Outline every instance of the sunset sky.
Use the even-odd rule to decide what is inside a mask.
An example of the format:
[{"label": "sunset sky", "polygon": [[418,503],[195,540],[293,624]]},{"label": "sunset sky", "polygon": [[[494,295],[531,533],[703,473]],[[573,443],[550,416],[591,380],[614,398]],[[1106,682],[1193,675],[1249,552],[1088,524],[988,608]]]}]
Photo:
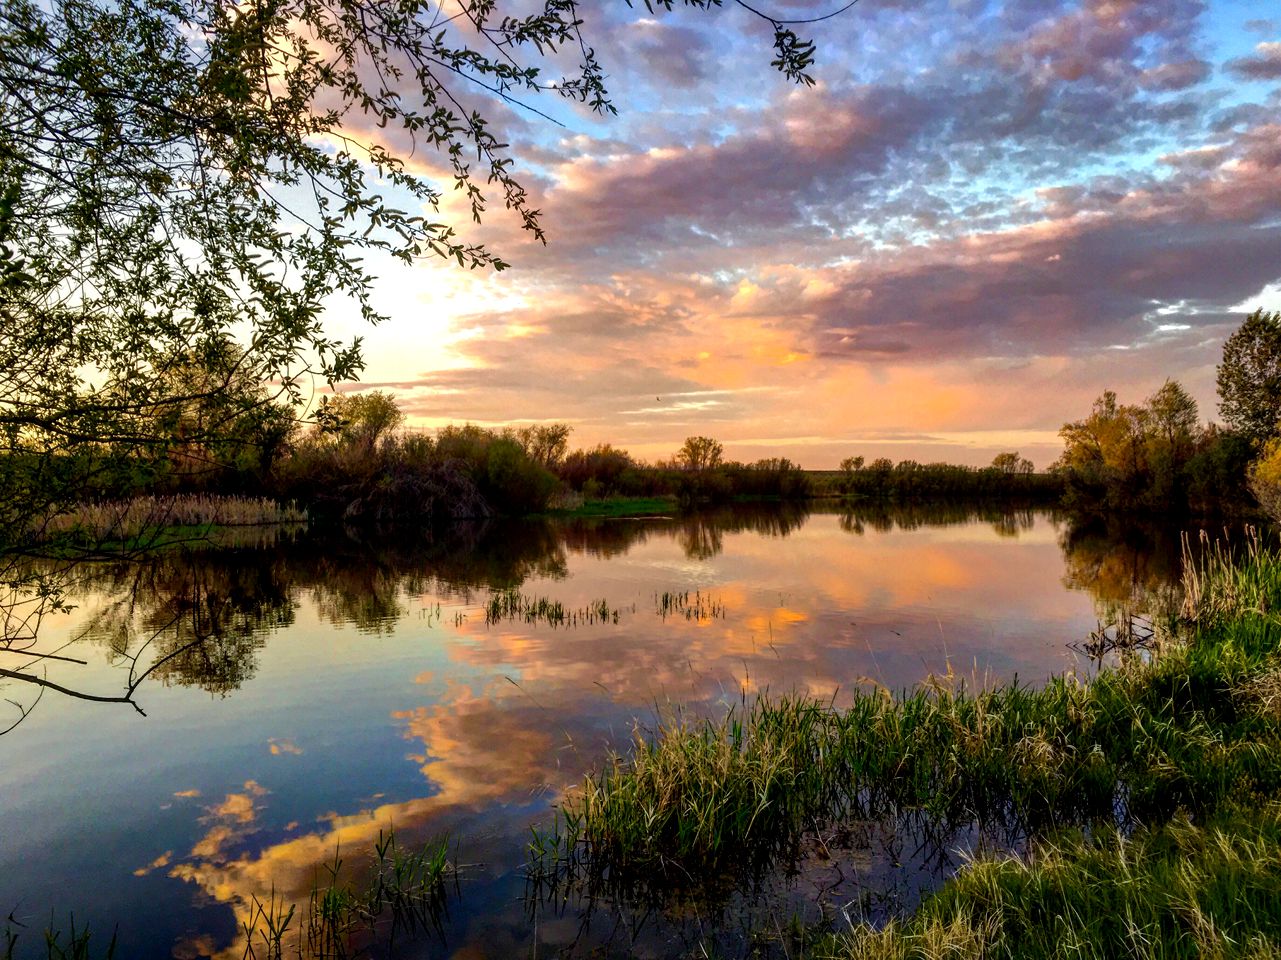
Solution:
[{"label": "sunset sky", "polygon": [[[377,304],[393,319],[370,331],[335,309],[333,329],[364,335],[367,363],[361,386],[393,390],[414,424],[569,422],[574,446],[609,440],[646,459],[668,455],[691,433],[716,436],[735,460],[781,455],[821,469],[851,454],[986,464],[999,449],[1017,449],[1044,468],[1059,452],[1057,430],[1107,388],[1136,403],[1174,376],[1199,399],[1203,419],[1217,418],[1213,380],[1222,341],[1250,308],[1281,308],[1281,5],[1265,0],[863,0],[842,17],[799,30],[817,40],[816,88],[797,88],[771,69],[768,27],[732,3],[708,14],[685,10],[652,18],[618,0],[584,4],[585,29],[606,69],[619,116],[605,119],[549,97],[534,102],[564,125],[474,96],[471,102],[501,128],[549,235],[542,248],[497,208],[479,229],[452,203],[442,213],[514,265],[489,277],[440,263],[408,267],[378,262]],[[776,16],[814,16],[840,4],[768,0]],[[414,159],[430,175],[435,160],[419,152]]]}]

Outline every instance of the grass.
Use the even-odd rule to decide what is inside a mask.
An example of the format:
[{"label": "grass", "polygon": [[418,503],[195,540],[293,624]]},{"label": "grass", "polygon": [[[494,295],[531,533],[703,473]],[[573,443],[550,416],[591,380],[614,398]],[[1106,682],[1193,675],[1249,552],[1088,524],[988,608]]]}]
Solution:
[{"label": "grass", "polygon": [[973,691],[948,676],[894,696],[884,689],[858,691],[846,709],[806,697],[760,697],[715,720],[672,717],[651,732],[638,731],[628,755],[616,756],[563,802],[551,827],[532,836],[530,873],[536,884],[584,883],[630,893],[714,887],[726,877],[747,878],[797,855],[802,839],[831,823],[911,816],[928,825],[940,842],[974,825],[1025,855],[970,864],[911,919],[880,930],[861,929],[828,947],[839,956],[1263,956],[1281,948],[1281,872],[1274,847],[1281,825],[1281,617],[1281,556],[1252,540],[1241,556],[1213,548],[1186,562],[1187,602],[1180,621],[1160,625],[1155,648],[1125,657],[1089,682],[1064,675],[1037,689],[1016,683]]},{"label": "grass", "polygon": [[709,594],[705,595],[696,590],[692,595],[689,591],[666,591],[655,594],[655,605],[656,611],[662,619],[682,617],[687,620],[701,622],[719,618],[723,619],[726,615],[725,604]]},{"label": "grass", "polygon": [[573,627],[600,624],[619,624],[622,611],[609,605],[606,599],[594,600],[587,605],[577,609],[566,608],[563,603],[549,598],[524,595],[517,588],[492,591],[485,607],[486,626],[493,626],[506,622],[523,622],[530,625],[541,623],[554,627]]},{"label": "grass", "polygon": [[864,925],[819,941],[806,956],[836,960],[906,960],[918,958],[1114,958],[1281,958],[1281,807],[1272,802],[1255,809],[1221,811],[1202,824],[1182,817],[1129,835],[1110,829],[1090,839],[1079,832],[1039,842],[1028,859],[1013,856],[971,863],[906,921],[892,922],[879,930]]},{"label": "grass", "polygon": [[206,537],[222,529],[282,525],[299,525],[307,523],[307,513],[293,505],[282,505],[271,499],[230,496],[182,495],[169,497],[138,497],[131,500],[84,504],[69,512],[56,515],[42,523],[39,532],[41,539],[73,545],[100,548],[105,544],[126,549],[159,546]]},{"label": "grass", "polygon": [[[272,891],[265,900],[251,896],[247,918],[240,923],[246,960],[340,960],[365,955],[364,947],[376,939],[390,946],[403,934],[412,936],[438,929],[445,910],[449,882],[457,877],[444,840],[430,843],[418,850],[400,848],[393,831],[387,831],[375,841],[369,876],[357,885],[338,855],[318,876],[306,904],[294,904]],[[63,934],[51,924],[43,935],[46,960],[113,960],[117,950],[114,934],[102,954],[91,952],[89,930],[77,928],[72,917],[67,944],[62,944]],[[4,940],[0,942],[0,960],[11,960],[36,954],[18,954],[18,943],[24,939],[23,927],[11,915],[4,927]]]},{"label": "grass", "polygon": [[545,516],[561,518],[626,518],[670,515],[678,511],[677,503],[674,497],[611,497],[597,500],[585,500],[571,508],[546,511]]},{"label": "grass", "polygon": [[241,923],[245,946],[244,960],[343,960],[360,954],[359,940],[380,937],[391,944],[400,933],[412,935],[436,929],[445,910],[447,883],[455,875],[444,840],[415,851],[398,847],[394,832],[381,833],[375,844],[372,877],[360,886],[343,879],[343,863],[336,855],[333,863],[325,867],[325,884],[317,883],[300,914],[297,906],[271,894],[265,902],[253,897],[249,918]]},{"label": "grass", "polygon": [[[69,919],[69,931],[65,944],[63,940],[63,932],[55,928],[52,918],[49,925],[41,933],[42,944],[37,949],[42,951],[47,960],[94,960],[98,958],[113,960],[117,949],[117,939],[114,933],[102,953],[91,950],[91,932],[84,928],[77,929],[75,919],[73,915]],[[4,951],[0,956],[4,960],[15,960],[18,943],[23,939],[22,926],[10,915],[4,926],[4,941],[0,948]]]}]

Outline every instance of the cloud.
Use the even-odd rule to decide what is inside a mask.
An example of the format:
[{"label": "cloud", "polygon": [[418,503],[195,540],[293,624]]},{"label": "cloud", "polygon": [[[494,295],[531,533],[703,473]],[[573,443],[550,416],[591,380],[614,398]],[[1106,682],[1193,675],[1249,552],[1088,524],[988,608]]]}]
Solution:
[{"label": "cloud", "polygon": [[[493,281],[445,279],[443,268],[416,272],[412,296],[433,339],[416,367],[402,332],[390,331],[370,380],[395,384],[413,423],[430,426],[464,418],[489,424],[569,420],[579,443],[612,440],[648,456],[666,456],[689,433],[713,432],[730,444],[771,436],[825,465],[842,444],[880,432],[954,439],[919,450],[978,463],[989,451],[958,438],[994,438],[998,428],[1050,430],[1075,415],[1064,390],[1020,373],[995,386],[983,380],[988,363],[1023,371],[1058,364],[1082,380],[1070,396],[1082,401],[1134,377],[1098,360],[1101,352],[1125,352],[1145,391],[1172,375],[1188,382],[1211,411],[1216,347],[1235,321],[1230,309],[1281,278],[1278,263],[1278,98],[1224,89],[1222,57],[1215,61],[1216,11],[1197,0],[1014,0],[987,8],[929,0],[913,5],[884,4],[831,23],[821,39],[818,88],[799,91],[768,76],[753,45],[712,16],[641,19],[603,13],[600,52],[625,110],[607,125],[575,120],[566,131],[520,124],[516,152],[531,148],[530,195],[550,231],[549,246],[531,244],[500,214],[470,232],[516,265]],[[715,70],[694,85],[683,81],[710,62]]]},{"label": "cloud", "polygon": [[1281,42],[1264,42],[1257,45],[1255,55],[1227,61],[1225,68],[1228,72],[1244,80],[1272,80],[1281,79]]}]

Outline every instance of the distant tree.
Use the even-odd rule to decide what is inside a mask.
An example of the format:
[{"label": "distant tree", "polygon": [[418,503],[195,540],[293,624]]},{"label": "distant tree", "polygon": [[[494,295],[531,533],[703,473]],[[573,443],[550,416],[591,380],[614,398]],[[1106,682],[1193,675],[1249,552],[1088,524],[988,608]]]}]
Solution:
[{"label": "distant tree", "polygon": [[1168,379],[1147,401],[1151,424],[1157,435],[1173,448],[1182,451],[1190,446],[1198,425],[1198,408],[1196,402],[1177,381]]},{"label": "distant tree", "polygon": [[569,436],[573,427],[564,423],[551,423],[524,427],[514,432],[514,437],[524,450],[530,459],[550,470],[555,470],[563,461],[567,453]]},{"label": "distant tree", "polygon": [[1011,474],[1029,474],[1035,471],[1032,461],[1021,457],[1019,452],[1000,452],[993,460],[991,466],[1002,473]]},{"label": "distant tree", "polygon": [[849,457],[842,460],[840,464],[840,470],[846,474],[852,474],[857,472],[863,468],[865,461],[863,456]]},{"label": "distant tree", "polygon": [[379,440],[401,426],[405,418],[393,394],[381,390],[359,393],[341,394],[323,397],[315,419],[322,434],[332,436],[343,442],[369,448],[376,446]]},{"label": "distant tree", "polygon": [[1217,369],[1217,384],[1220,401],[1219,411],[1225,423],[1258,443],[1276,435],[1281,411],[1281,312],[1267,312],[1260,309],[1248,315],[1241,327],[1228,338],[1224,345],[1222,362]]},{"label": "distant tree", "polygon": [[713,469],[721,465],[723,453],[723,445],[715,439],[702,436],[692,436],[687,438],[682,446],[677,452],[674,459],[679,468],[689,471],[701,471]]}]

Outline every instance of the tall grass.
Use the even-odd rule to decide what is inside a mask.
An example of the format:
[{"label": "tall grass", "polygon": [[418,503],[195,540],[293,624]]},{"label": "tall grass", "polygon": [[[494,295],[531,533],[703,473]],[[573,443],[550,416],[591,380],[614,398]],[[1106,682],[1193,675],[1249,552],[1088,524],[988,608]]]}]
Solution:
[{"label": "tall grass", "polygon": [[128,500],[81,504],[73,510],[50,518],[41,527],[45,537],[69,537],[78,542],[128,541],[170,527],[232,527],[307,523],[307,513],[292,504],[284,505],[266,498],[192,494],[167,497],[146,496]]},{"label": "tall grass", "polygon": [[[1281,598],[1281,558],[1256,544],[1238,561],[1221,554],[1188,571],[1192,614],[1156,649],[1123,659],[1088,682],[1064,675],[1037,689],[1017,683],[973,691],[948,676],[895,696],[882,689],[858,691],[847,708],[797,695],[744,701],[721,720],[670,718],[652,732],[638,731],[630,750],[590,776],[563,803],[552,826],[531,839],[531,875],[539,883],[581,882],[647,889],[710,884],[725,876],[747,877],[795,854],[804,836],[833,821],[911,816],[927,824],[940,838],[973,825],[1005,837],[1009,847],[1048,851],[1041,840],[1069,828],[1087,827],[1091,836],[1104,837],[1164,825],[1181,816],[1202,822],[1231,807],[1281,799],[1281,622],[1272,612]],[[930,935],[959,928],[955,916]]]},{"label": "tall grass", "polygon": [[246,960],[341,960],[361,954],[360,940],[378,937],[392,944],[399,934],[417,935],[438,928],[446,906],[447,884],[455,875],[444,840],[417,850],[406,850],[398,846],[394,832],[381,833],[374,846],[374,860],[371,877],[361,886],[344,877],[343,862],[338,856],[324,868],[324,882],[317,882],[302,909],[271,892],[265,901],[252,897],[248,919],[242,921]]},{"label": "tall grass", "polygon": [[1275,958],[1281,956],[1281,807],[1273,802],[1249,811],[1222,811],[1200,825],[1185,817],[1129,835],[1110,829],[1090,839],[1078,832],[1040,842],[1028,859],[1013,856],[971,863],[906,921],[892,922],[879,930],[862,925],[818,943],[807,956],[835,960],[912,960],[923,958],[1113,958]]},{"label": "tall grass", "polygon": [[[83,927],[78,929],[73,915],[69,919],[69,930],[65,944],[63,940],[63,932],[55,928],[52,921],[39,935],[41,942],[32,956],[42,955],[48,960],[111,960],[116,956],[117,938],[114,933],[101,953],[91,947],[91,932]],[[0,959],[5,960],[16,960],[18,943],[25,938],[21,927],[11,914],[4,927],[4,941],[0,946]]]},{"label": "tall grass", "polygon": [[[340,960],[367,955],[366,948],[375,941],[392,946],[400,935],[414,936],[438,929],[445,913],[449,882],[457,877],[444,840],[411,851],[399,846],[394,831],[381,832],[373,848],[372,866],[358,873],[364,879],[358,884],[338,856],[321,870],[306,902],[294,904],[272,890],[265,899],[251,895],[246,918],[241,921],[244,960]],[[114,960],[118,944],[114,933],[102,954],[90,949],[91,933],[70,920],[70,931],[64,944],[64,933],[51,925],[41,934],[43,941],[35,953],[19,953],[19,944],[31,939],[11,915],[0,940],[0,960],[42,956],[52,960]]]}]

